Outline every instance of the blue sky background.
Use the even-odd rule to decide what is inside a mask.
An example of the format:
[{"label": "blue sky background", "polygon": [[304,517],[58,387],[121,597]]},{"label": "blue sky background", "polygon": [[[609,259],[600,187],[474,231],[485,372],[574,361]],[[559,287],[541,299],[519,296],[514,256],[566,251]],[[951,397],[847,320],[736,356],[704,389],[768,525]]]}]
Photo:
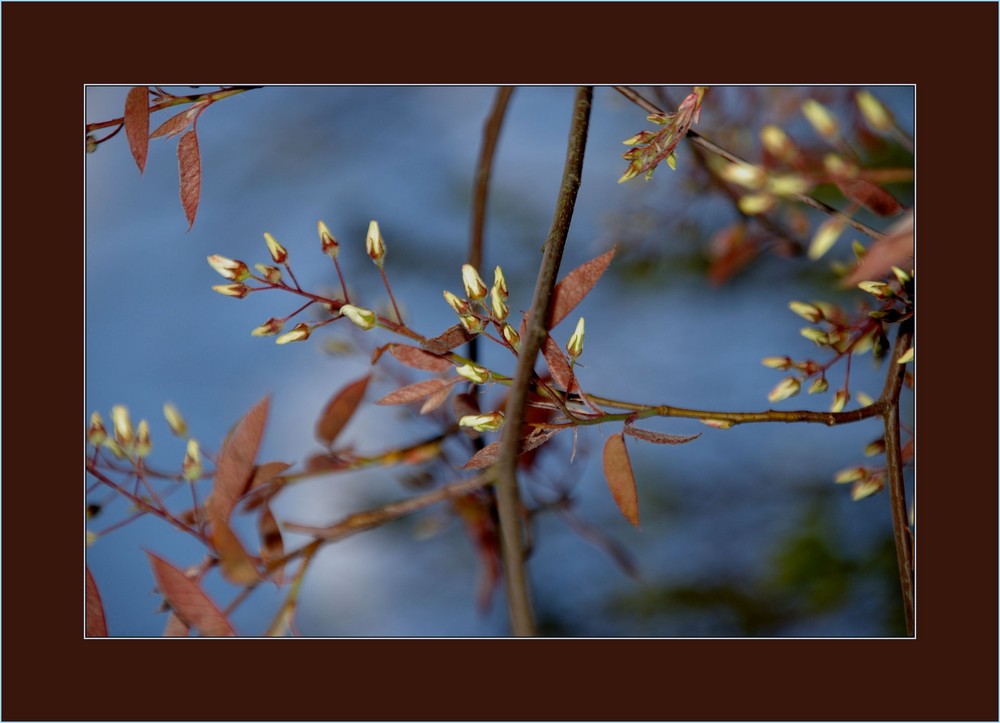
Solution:
[{"label": "blue sky background", "polygon": [[[145,173],[140,177],[121,133],[86,159],[86,413],[125,403],[134,418],[150,420],[157,467],[179,469],[185,444],[170,435],[160,409],[166,400],[178,405],[201,444],[215,450],[228,428],[267,393],[272,411],[259,459],[297,462],[321,448],[312,435],[316,418],[335,390],[367,372],[370,347],[395,340],[384,331],[361,335],[334,323],[305,343],[280,346],[249,334],[256,325],[297,308],[297,300],[273,291],[230,300],[210,290],[223,280],[204,261],[209,254],[266,263],[265,230],[287,247],[293,270],[304,289],[335,285],[333,265],[320,252],[315,223],[322,218],[342,243],[341,262],[358,304],[380,308],[386,296],[363,245],[369,219],[378,219],[388,247],[386,266],[397,299],[414,327],[430,337],[455,322],[441,290],[459,292],[469,229],[471,190],[481,131],[495,91],[486,87],[274,87],[249,92],[209,107],[197,123],[202,160],[202,203],[190,232],[178,196],[176,139],[152,140]],[[559,635],[739,635],[733,610],[717,604],[657,607],[658,593],[682,588],[738,590],[748,597],[794,608],[794,586],[769,594],[783,544],[812,524],[827,532],[841,556],[858,561],[842,603],[817,615],[785,617],[766,632],[778,635],[886,635],[886,580],[860,563],[892,533],[886,494],[855,503],[831,478],[841,468],[866,462],[862,448],[881,433],[877,420],[831,429],[814,425],[752,425],[723,432],[680,420],[654,420],[647,427],[671,433],[705,433],[696,443],[675,447],[628,444],[638,481],[643,527],[636,531],[618,514],[601,474],[600,449],[613,424],[582,431],[572,466],[566,445],[544,458],[536,485],[572,483],[578,515],[632,552],[646,582],[630,580],[605,554],[550,515],[539,520],[531,572],[540,620]],[[616,183],[624,168],[622,140],[649,126],[644,114],[611,88],[596,88],[582,185],[562,273],[620,243],[616,264],[576,312],[587,318],[586,348],[579,374],[583,388],[603,396],[713,409],[762,410],[781,374],[760,364],[762,356],[825,357],[797,332],[805,323],[786,309],[789,299],[843,299],[828,273],[829,261],[769,259],[726,287],[714,289],[687,262],[713,233],[737,219],[729,205],[691,191],[691,152],[682,145],[675,174],[663,167],[650,182]],[[306,577],[298,623],[303,635],[502,635],[507,631],[502,595],[485,616],[474,608],[477,561],[460,523],[434,511],[329,545]],[[517,88],[501,136],[491,190],[484,271],[503,265],[514,311],[526,310],[558,189],[574,92],[569,86]],[[200,562],[205,551],[159,521],[143,520],[96,541],[86,557],[103,595],[112,635],[158,635],[164,623],[143,547],[182,567]],[[710,139],[728,138],[746,157],[757,157],[756,127],[778,121],[801,142],[813,142],[808,126],[787,109],[810,94],[804,89],[717,88],[709,91],[698,130]],[[275,513],[286,520],[319,525],[406,494],[398,468],[334,476],[307,482],[279,498]],[[393,410],[365,405],[342,436],[364,454],[420,437],[422,429]],[[263,632],[283,592],[260,590],[234,617],[241,634]],[[127,87],[92,87],[85,96],[87,122],[120,117]],[[913,88],[872,88],[913,131]],[[866,356],[852,368],[852,389],[878,396],[883,377]],[[799,396],[775,407],[826,409],[831,396]],[[367,395],[373,401],[393,387],[384,360]],[[358,356],[330,355],[323,345],[334,338],[358,344]],[[223,604],[234,591],[211,579],[206,586]],[[831,257],[847,259],[851,236],[844,235]],[[90,524],[97,531],[114,519],[115,505]],[[743,133],[732,133],[724,113],[746,120]],[[553,333],[563,345],[573,330],[568,320]],[[677,263],[651,263],[648,251]],[[173,111],[153,115],[153,129]],[[490,351],[486,362],[510,365]],[[671,88],[677,102],[690,88]]]}]

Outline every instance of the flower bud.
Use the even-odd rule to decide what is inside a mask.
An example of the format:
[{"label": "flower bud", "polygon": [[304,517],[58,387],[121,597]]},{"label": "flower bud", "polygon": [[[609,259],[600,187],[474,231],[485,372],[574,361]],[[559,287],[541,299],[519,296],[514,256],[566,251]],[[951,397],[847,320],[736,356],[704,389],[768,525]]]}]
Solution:
[{"label": "flower bud", "polygon": [[852,485],[851,496],[852,501],[856,501],[865,498],[882,490],[885,484],[885,476],[881,474],[874,474],[856,482]]},{"label": "flower bud", "polygon": [[220,255],[212,255],[207,258],[209,265],[222,276],[227,279],[239,282],[249,278],[251,274],[246,264],[242,261],[230,259]]},{"label": "flower bud", "polygon": [[241,299],[245,297],[250,292],[250,288],[241,283],[221,285],[212,286],[212,290],[223,295]]},{"label": "flower bud", "polygon": [[106,438],[102,444],[102,446],[110,451],[117,459],[123,459],[127,456],[124,451],[115,440],[111,438]]},{"label": "flower bud", "polygon": [[265,232],[264,235],[268,250],[275,263],[282,264],[286,262],[288,254],[285,248],[269,233]]},{"label": "flower bud", "polygon": [[902,269],[896,266],[892,266],[891,269],[897,280],[901,285],[904,285],[911,281],[913,276]]},{"label": "flower bud", "polygon": [[482,323],[477,315],[469,314],[461,314],[459,318],[462,325],[469,333],[474,335],[480,333],[483,329]]},{"label": "flower bud", "polygon": [[115,435],[115,441],[123,447],[129,447],[134,440],[134,432],[127,408],[122,405],[117,405],[112,408],[112,417]]},{"label": "flower bud", "polygon": [[380,231],[377,221],[373,220],[370,223],[366,239],[366,249],[367,253],[376,265],[381,269],[383,265],[386,251],[383,238]]},{"label": "flower bud", "polygon": [[459,421],[459,425],[473,428],[478,431],[493,431],[499,429],[505,421],[503,413],[499,411],[484,414],[463,416]]},{"label": "flower bud", "polygon": [[465,300],[461,299],[447,290],[444,290],[443,294],[446,301],[453,309],[459,315],[467,314],[471,313],[472,309],[469,303]]},{"label": "flower bud", "polygon": [[279,284],[282,280],[282,274],[281,270],[273,266],[257,263],[255,267],[265,279],[268,282],[272,284]]},{"label": "flower bud", "polygon": [[275,340],[276,344],[282,345],[293,342],[303,341],[309,338],[311,331],[310,327],[306,323],[302,322],[297,324],[293,329],[280,336]]},{"label": "flower bud", "polygon": [[782,370],[786,370],[791,367],[792,362],[791,358],[787,356],[771,356],[762,359],[762,364],[767,367]]},{"label": "flower bud", "polygon": [[776,158],[786,163],[794,163],[798,157],[798,152],[793,142],[781,128],[775,125],[767,125],[761,129],[760,134],[761,140],[766,149]]},{"label": "flower bud", "polygon": [[827,381],[824,377],[820,377],[814,380],[814,381],[808,390],[808,394],[822,393],[828,390],[829,385]]},{"label": "flower bud", "polygon": [[485,298],[488,290],[475,268],[469,264],[462,265],[462,272],[463,282],[466,294],[470,300],[477,301]]},{"label": "flower bud", "polygon": [[890,130],[894,124],[893,116],[870,92],[863,90],[857,93],[855,99],[859,108],[868,124],[875,130],[884,132]]},{"label": "flower bud", "polygon": [[824,318],[823,313],[819,308],[811,304],[797,301],[791,301],[788,306],[793,312],[811,322],[816,323]]},{"label": "flower bud", "polygon": [[791,173],[769,176],[767,183],[767,190],[780,196],[792,196],[805,193],[809,191],[812,185],[807,179],[797,174]]},{"label": "flower bud", "polygon": [[868,472],[867,467],[859,466],[842,469],[835,475],[834,482],[837,484],[841,484],[853,482],[861,479],[866,476]]},{"label": "flower bud", "polygon": [[477,384],[481,384],[487,382],[491,377],[490,371],[484,368],[470,364],[466,364],[457,368],[456,372],[465,378]]},{"label": "flower bud", "polygon": [[867,281],[861,281],[857,286],[862,290],[874,296],[879,299],[885,299],[890,298],[894,295],[891,287],[887,284],[883,282]]},{"label": "flower bud", "polygon": [[369,310],[358,307],[348,304],[343,304],[340,310],[342,315],[346,316],[350,321],[363,330],[369,330],[375,327],[376,321],[376,316],[374,312]]},{"label": "flower bud", "polygon": [[585,324],[584,318],[580,317],[574,332],[571,336],[567,345],[567,350],[571,359],[575,359],[582,354],[584,342]]},{"label": "flower bud", "polygon": [[856,396],[859,405],[863,407],[873,404],[875,400],[869,395],[863,392],[858,392]]},{"label": "flower bud", "polygon": [[769,402],[775,402],[783,400],[799,393],[801,385],[800,379],[793,377],[786,377],[779,382],[768,395]]},{"label": "flower bud", "polygon": [[107,432],[102,419],[99,413],[95,411],[91,414],[90,421],[87,432],[87,439],[88,443],[96,447],[100,446],[107,438]]},{"label": "flower bud", "polygon": [[520,344],[520,337],[517,331],[509,324],[505,323],[502,330],[504,338],[516,351],[519,350]]},{"label": "flower bud", "polygon": [[732,428],[735,424],[734,422],[726,420],[706,419],[701,419],[700,422],[712,428],[723,430]]},{"label": "flower bud", "polygon": [[509,309],[503,296],[495,284],[491,291],[491,310],[494,318],[500,321],[504,321],[507,317],[509,313]]},{"label": "flower bud", "polygon": [[801,110],[815,130],[824,138],[831,141],[836,140],[839,135],[839,127],[837,121],[825,106],[812,99],[808,99],[802,103]]},{"label": "flower bud", "polygon": [[199,445],[196,439],[189,439],[187,445],[186,451],[182,465],[182,474],[184,479],[189,482],[193,482],[197,480],[201,477],[203,471]]},{"label": "flower bud", "polygon": [[752,190],[758,190],[763,188],[767,178],[767,174],[762,168],[748,164],[730,163],[724,166],[720,172],[721,177],[726,180]]},{"label": "flower bud", "polygon": [[767,192],[744,195],[738,200],[738,206],[741,211],[748,215],[759,215],[767,212],[773,209],[776,204],[776,197],[772,194]]},{"label": "flower bud", "polygon": [[168,402],[163,405],[163,410],[164,416],[171,430],[176,436],[184,438],[188,433],[186,422],[174,404]]},{"label": "flower bud", "polygon": [[830,335],[818,329],[811,327],[806,327],[804,328],[800,329],[800,334],[804,337],[815,343],[819,346],[828,346],[831,342]]},{"label": "flower bud", "polygon": [[134,447],[134,451],[137,457],[141,458],[147,456],[151,450],[152,446],[148,422],[144,419],[139,422],[136,433],[136,439]]},{"label": "flower bud", "polygon": [[493,289],[505,300],[508,298],[508,290],[504,276],[501,268],[498,264],[495,268]]},{"label": "flower bud", "polygon": [[914,347],[910,346],[897,360],[897,364],[902,365],[912,361],[914,359],[915,353]]},{"label": "flower bud", "polygon": [[865,446],[864,452],[865,456],[870,457],[885,453],[886,447],[884,437],[881,437]]},{"label": "flower bud", "polygon": [[251,336],[271,336],[279,333],[282,331],[284,324],[283,320],[275,318],[271,318],[261,325],[251,331]]},{"label": "flower bud", "polygon": [[844,223],[838,218],[831,218],[821,223],[811,241],[808,250],[808,257],[812,260],[817,260],[827,253],[837,240],[843,231],[844,227]]},{"label": "flower bud", "polygon": [[326,225],[323,221],[318,221],[318,231],[321,242],[322,252],[327,255],[332,259],[336,259],[339,253],[339,244]]},{"label": "flower bud", "polygon": [[837,413],[842,411],[850,399],[850,395],[847,389],[841,388],[835,393],[833,401],[830,408],[830,412]]}]

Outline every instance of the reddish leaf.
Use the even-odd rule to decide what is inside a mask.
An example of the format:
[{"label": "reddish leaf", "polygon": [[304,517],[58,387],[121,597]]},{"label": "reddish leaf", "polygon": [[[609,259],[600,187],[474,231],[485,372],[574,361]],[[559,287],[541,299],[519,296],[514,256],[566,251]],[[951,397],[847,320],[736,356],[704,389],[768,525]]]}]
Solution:
[{"label": "reddish leaf", "polygon": [[88,566],[86,572],[86,636],[91,637],[107,637],[107,628],[105,614],[99,591]]},{"label": "reddish leaf", "polygon": [[863,280],[879,280],[895,266],[902,268],[907,271],[912,268],[914,253],[914,222],[913,213],[911,212],[903,216],[888,229],[885,236],[875,241],[867,251],[862,261],[841,283],[845,286],[853,286]]},{"label": "reddish leaf", "polygon": [[473,338],[460,323],[450,328],[438,337],[427,340],[424,344],[431,352],[443,354],[453,349],[466,343]]},{"label": "reddish leaf", "polygon": [[238,585],[247,585],[259,582],[261,577],[254,562],[246,551],[241,542],[229,525],[227,520],[221,518],[210,510],[209,516],[212,526],[212,542],[218,555],[222,573],[228,581]]},{"label": "reddish leaf", "polygon": [[634,427],[628,424],[624,428],[624,433],[642,440],[657,444],[681,444],[689,442],[701,436],[700,433],[692,435],[676,435],[660,433]]},{"label": "reddish leaf", "polygon": [[837,180],[836,184],[845,198],[860,204],[870,211],[880,216],[893,216],[901,211],[902,207],[896,199],[886,190],[872,182],[862,178]]},{"label": "reddish leaf", "polygon": [[390,393],[375,403],[381,405],[397,405],[410,403],[427,397],[458,382],[462,379],[458,377],[452,380],[432,379],[405,386]]},{"label": "reddish leaf", "polygon": [[200,199],[201,171],[199,150],[196,132],[192,130],[184,134],[180,139],[177,150],[179,166],[180,186],[180,196],[186,217],[189,222],[189,230],[193,226]]},{"label": "reddish leaf", "polygon": [[399,362],[407,366],[425,371],[442,372],[452,366],[449,360],[441,356],[410,345],[398,344],[389,344],[389,351]]},{"label": "reddish leaf", "polygon": [[234,636],[235,632],[229,621],[196,582],[166,561],[147,551],[158,588],[174,612],[186,626],[196,629],[202,636]]},{"label": "reddish leaf", "polygon": [[549,321],[545,328],[552,329],[574,309],[593,288],[610,263],[617,249],[613,248],[607,252],[596,258],[583,264],[570,272],[555,286],[549,314]]},{"label": "reddish leaf", "polygon": [[150,136],[150,138],[168,137],[172,137],[186,130],[200,113],[210,102],[206,100],[196,103],[189,108],[173,116],[160,125]]},{"label": "reddish leaf", "polygon": [[212,509],[220,514],[227,521],[233,508],[248,488],[255,469],[254,461],[262,438],[269,411],[269,398],[265,397],[252,408],[240,421],[224,442],[217,458],[212,493]]},{"label": "reddish leaf", "polygon": [[623,434],[615,434],[608,439],[605,445],[603,455],[603,468],[610,490],[615,501],[625,518],[635,526],[639,527],[639,514],[637,494],[634,477]]},{"label": "reddish leaf", "polygon": [[190,629],[172,610],[168,616],[167,622],[164,628],[163,637],[188,637]]},{"label": "reddish leaf", "polygon": [[149,118],[148,91],[145,86],[131,88],[126,98],[125,104],[124,119],[126,135],[132,155],[141,173],[143,173],[147,158],[149,135]]},{"label": "reddish leaf", "polygon": [[[258,529],[261,542],[260,553],[262,560],[266,563],[281,559],[284,555],[283,541],[279,525],[269,507],[265,504],[258,520]],[[278,568],[272,573],[271,578],[275,584],[281,585],[283,581],[282,569]]]},{"label": "reddish leaf", "polygon": [[[487,445],[476,453],[461,469],[479,469],[487,467],[494,463],[499,455],[500,447],[500,442],[494,442]],[[522,440],[521,456],[532,451],[549,441],[560,429],[537,430]]]},{"label": "reddish leaf", "polygon": [[421,415],[427,414],[441,406],[448,398],[451,392],[451,383],[430,395],[424,402],[419,411]]},{"label": "reddish leaf", "polygon": [[565,356],[551,337],[547,336],[543,344],[541,351],[550,371],[552,378],[564,389],[571,392],[580,390],[580,388]]},{"label": "reddish leaf", "polygon": [[316,424],[316,434],[318,439],[329,447],[349,421],[363,399],[371,375],[367,375],[348,384],[331,398]]},{"label": "reddish leaf", "polygon": [[252,480],[250,484],[250,490],[266,484],[282,472],[288,469],[291,465],[281,462],[268,462],[256,466],[254,472]]}]

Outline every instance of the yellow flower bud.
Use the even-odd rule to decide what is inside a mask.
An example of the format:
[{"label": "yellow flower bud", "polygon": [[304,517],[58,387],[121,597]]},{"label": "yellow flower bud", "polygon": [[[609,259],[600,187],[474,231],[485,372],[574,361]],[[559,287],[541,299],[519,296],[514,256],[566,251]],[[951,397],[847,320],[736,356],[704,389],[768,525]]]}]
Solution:
[{"label": "yellow flower bud", "polygon": [[582,354],[584,342],[585,324],[584,318],[580,317],[574,332],[571,336],[567,345],[567,350],[571,359],[575,359]]},{"label": "yellow flower bud", "polygon": [[242,281],[250,277],[250,272],[246,264],[242,261],[230,259],[220,255],[212,255],[207,258],[209,265],[218,273],[225,278],[237,282]]},{"label": "yellow flower bud", "polygon": [[251,336],[271,336],[277,334],[282,331],[284,324],[282,320],[275,318],[271,318],[261,325],[251,331]]},{"label": "yellow flower bud", "polygon": [[813,260],[817,260],[827,253],[840,236],[844,229],[844,222],[837,218],[832,218],[823,222],[818,228],[812,239],[807,253],[809,258]]},{"label": "yellow flower bud", "polygon": [[468,302],[445,290],[443,294],[446,301],[453,309],[457,313],[461,315],[470,313],[472,309]]},{"label": "yellow flower bud", "polygon": [[850,395],[847,389],[838,389],[834,396],[834,399],[831,405],[830,412],[837,413],[842,411],[850,399]]},{"label": "yellow flower bud", "polygon": [[800,379],[793,377],[786,377],[779,382],[768,395],[769,402],[775,402],[783,400],[799,393],[801,385]]},{"label": "yellow flower bud", "polygon": [[107,433],[101,415],[96,411],[91,414],[89,427],[87,433],[87,442],[96,447],[100,446],[107,438]]},{"label": "yellow flower bud", "polygon": [[371,330],[376,324],[376,316],[373,311],[365,309],[348,304],[343,304],[340,310],[343,315],[347,317],[350,321],[363,330]]},{"label": "yellow flower bud", "polygon": [[505,420],[503,413],[498,411],[485,414],[463,416],[459,421],[459,425],[470,427],[478,431],[493,431],[499,429],[503,424]]},{"label": "yellow flower bud", "polygon": [[858,106],[867,122],[874,130],[881,131],[890,131],[894,124],[894,120],[892,115],[869,91],[863,90],[857,93],[855,98]]},{"label": "yellow flower bud", "polygon": [[456,369],[457,373],[462,376],[477,384],[485,383],[490,379],[491,375],[490,371],[484,368],[470,364],[466,364]]},{"label": "yellow flower bud", "polygon": [[505,323],[502,330],[504,338],[515,350],[519,350],[520,344],[520,337],[517,331],[509,324]]},{"label": "yellow flower bud", "polygon": [[136,456],[141,458],[147,456],[151,450],[152,446],[148,423],[144,418],[138,425],[136,433],[136,439],[134,449]]},{"label": "yellow flower bud", "polygon": [[265,232],[264,236],[268,250],[275,263],[281,264],[285,263],[288,255],[286,249],[269,233]]},{"label": "yellow flower bud", "polygon": [[335,260],[339,253],[339,244],[334,236],[330,232],[324,221],[318,221],[318,230],[321,242],[322,252]]},{"label": "yellow flower bud", "polygon": [[377,221],[373,220],[370,223],[366,238],[366,249],[367,253],[376,265],[381,269],[383,265],[386,251],[383,238],[380,231]]},{"label": "yellow flower bud", "polygon": [[469,264],[463,264],[462,271],[463,283],[467,297],[471,300],[477,301],[485,298],[488,290],[475,268]]},{"label": "yellow flower bud", "polygon": [[223,295],[241,299],[245,297],[250,292],[250,288],[241,283],[234,283],[236,284],[218,285],[212,286],[212,290]]},{"label": "yellow flower bud", "polygon": [[115,435],[115,441],[123,447],[129,447],[134,440],[134,432],[127,408],[122,405],[117,405],[112,408],[112,417]]},{"label": "yellow flower bud", "polygon": [[281,270],[273,266],[257,263],[255,267],[265,279],[267,281],[272,284],[279,284],[282,280],[282,274]]},{"label": "yellow flower bud", "polygon": [[504,321],[507,317],[509,313],[509,309],[503,296],[495,284],[491,291],[491,310],[494,318],[500,321]]},{"label": "yellow flower bud", "polygon": [[808,99],[802,103],[801,109],[809,122],[822,137],[828,140],[834,140],[838,138],[839,134],[839,127],[836,120],[826,107],[813,99]]},{"label": "yellow flower bud", "polygon": [[188,429],[185,421],[178,409],[173,404],[168,402],[163,405],[163,410],[164,416],[172,432],[179,437],[186,437],[188,433]]},{"label": "yellow flower bud", "polygon": [[203,471],[199,445],[196,439],[188,440],[185,456],[182,465],[182,474],[184,479],[189,482],[193,482],[200,478]]},{"label": "yellow flower bud", "polygon": [[289,343],[307,340],[310,336],[311,330],[307,324],[303,322],[298,324],[291,330],[280,336],[275,340],[276,344],[283,345]]}]

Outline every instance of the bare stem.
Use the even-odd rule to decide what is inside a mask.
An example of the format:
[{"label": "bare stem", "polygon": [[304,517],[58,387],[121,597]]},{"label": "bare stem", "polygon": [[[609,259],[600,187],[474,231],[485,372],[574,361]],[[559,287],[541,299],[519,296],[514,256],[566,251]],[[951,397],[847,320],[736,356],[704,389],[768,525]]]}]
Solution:
[{"label": "bare stem", "polygon": [[521,429],[525,414],[528,394],[534,374],[534,364],[547,332],[545,325],[580,183],[592,100],[592,87],[581,87],[576,93],[563,175],[552,225],[544,245],[543,257],[517,363],[516,371],[506,407],[507,420],[495,469],[502,543],[501,550],[508,608],[513,634],[517,636],[530,636],[536,633],[525,571],[517,471],[517,463],[521,445]]}]

